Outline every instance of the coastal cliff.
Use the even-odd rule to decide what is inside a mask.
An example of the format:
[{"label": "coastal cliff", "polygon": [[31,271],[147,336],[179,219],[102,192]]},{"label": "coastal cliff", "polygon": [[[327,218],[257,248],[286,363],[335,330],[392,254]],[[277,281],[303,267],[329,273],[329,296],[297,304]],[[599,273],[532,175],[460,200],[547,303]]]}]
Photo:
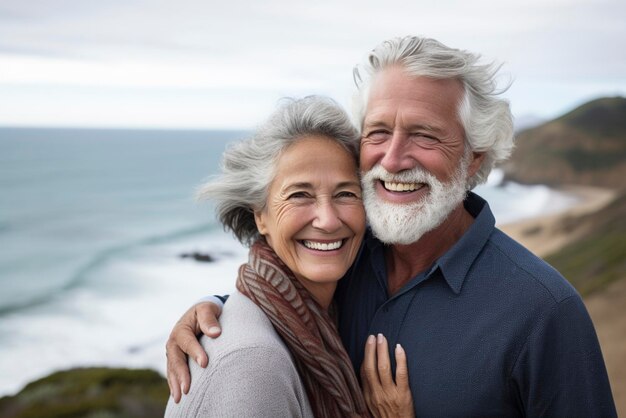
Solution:
[{"label": "coastal cliff", "polygon": [[626,98],[620,97],[599,98],[583,105],[560,117],[519,133],[516,139],[516,147],[510,159],[502,167],[505,173],[505,179],[525,184],[544,184],[554,186],[569,184],[620,189],[624,189],[626,174]]}]

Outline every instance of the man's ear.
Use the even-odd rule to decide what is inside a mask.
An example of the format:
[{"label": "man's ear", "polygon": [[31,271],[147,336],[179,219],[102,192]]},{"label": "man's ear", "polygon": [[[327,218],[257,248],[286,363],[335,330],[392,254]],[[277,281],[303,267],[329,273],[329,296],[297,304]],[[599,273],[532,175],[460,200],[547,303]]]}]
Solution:
[{"label": "man's ear", "polygon": [[480,152],[472,152],[472,159],[468,168],[468,177],[473,177],[481,167],[486,155],[484,152],[478,153]]},{"label": "man's ear", "polygon": [[254,213],[254,217],[256,225],[258,230],[261,235],[266,235],[267,231],[267,227],[265,221],[265,212],[263,211],[255,211]]}]

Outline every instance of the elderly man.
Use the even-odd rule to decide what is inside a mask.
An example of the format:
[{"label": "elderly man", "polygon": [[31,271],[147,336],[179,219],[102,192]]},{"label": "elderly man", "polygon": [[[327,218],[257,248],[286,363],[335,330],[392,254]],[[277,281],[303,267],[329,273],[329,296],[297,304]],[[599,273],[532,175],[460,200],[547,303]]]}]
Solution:
[{"label": "elderly man", "polygon": [[[508,103],[499,97],[494,79],[497,68],[479,64],[477,55],[447,47],[432,39],[405,37],[384,42],[372,51],[366,66],[355,71],[358,88],[356,108],[362,131],[360,160],[364,198],[370,231],[351,270],[341,282],[335,297],[339,311],[339,331],[356,370],[361,366],[367,336],[382,333],[392,346],[400,342],[408,356],[410,384],[416,416],[483,416],[608,417],[616,415],[606,371],[594,328],[579,295],[559,273],[496,228],[494,217],[487,203],[469,190],[486,179],[494,164],[507,158],[512,147],[512,120]],[[180,383],[186,391],[189,381],[182,347],[202,364],[208,361],[194,338],[197,330],[216,335],[219,329],[212,312],[219,310],[212,303],[195,305],[177,324],[168,343],[168,375],[174,397],[180,396]]]}]

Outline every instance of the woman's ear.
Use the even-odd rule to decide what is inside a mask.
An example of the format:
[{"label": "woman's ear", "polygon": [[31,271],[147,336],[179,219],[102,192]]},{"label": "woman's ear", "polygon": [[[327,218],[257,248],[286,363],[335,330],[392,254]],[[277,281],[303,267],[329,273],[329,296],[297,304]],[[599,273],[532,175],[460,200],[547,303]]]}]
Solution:
[{"label": "woman's ear", "polygon": [[265,221],[265,215],[264,211],[255,211],[254,214],[255,222],[258,230],[261,235],[266,235],[267,231],[267,227]]}]

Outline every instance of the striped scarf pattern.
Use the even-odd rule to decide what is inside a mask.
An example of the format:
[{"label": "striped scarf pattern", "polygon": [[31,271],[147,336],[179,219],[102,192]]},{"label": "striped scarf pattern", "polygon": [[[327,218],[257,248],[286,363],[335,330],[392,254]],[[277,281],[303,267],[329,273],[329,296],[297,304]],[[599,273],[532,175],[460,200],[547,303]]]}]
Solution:
[{"label": "striped scarf pattern", "polygon": [[248,262],[240,267],[236,284],[237,289],[261,308],[292,353],[300,376],[304,384],[315,416],[320,418],[329,417],[366,417],[370,416],[350,360],[342,344],[333,320],[317,303],[265,241],[261,238],[251,247]]}]

